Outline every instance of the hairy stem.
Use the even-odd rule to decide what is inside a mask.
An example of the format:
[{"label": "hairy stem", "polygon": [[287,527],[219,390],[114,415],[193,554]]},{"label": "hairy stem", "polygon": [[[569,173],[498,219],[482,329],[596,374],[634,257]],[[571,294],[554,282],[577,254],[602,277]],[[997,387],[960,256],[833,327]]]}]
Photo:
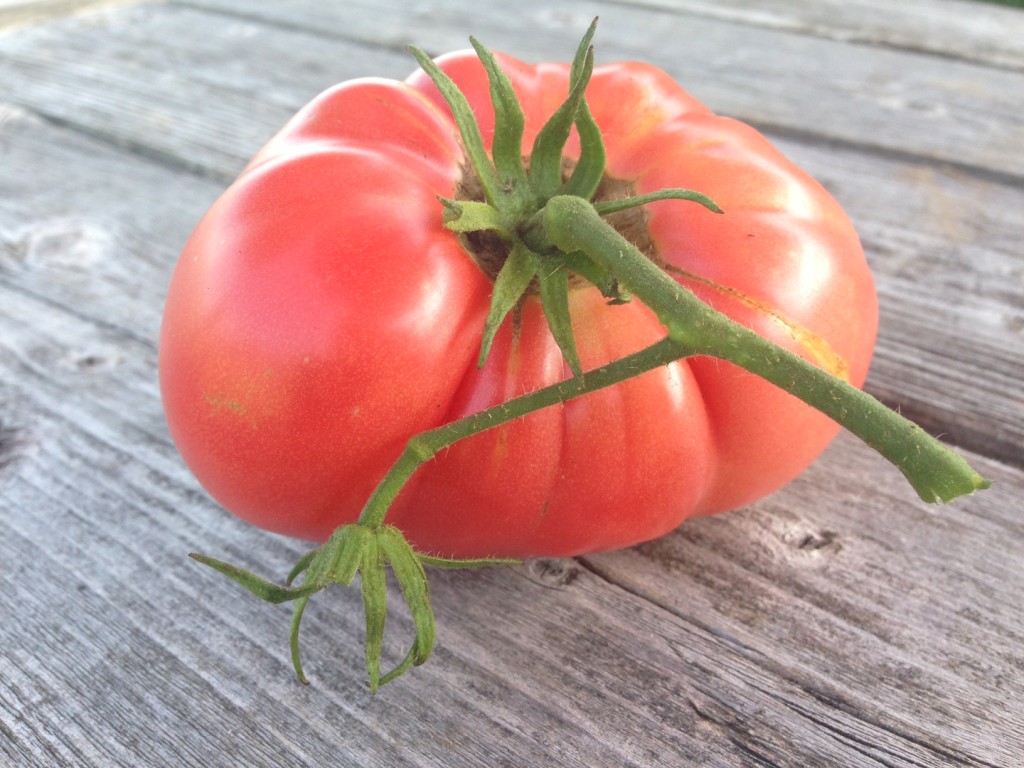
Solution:
[{"label": "hairy stem", "polygon": [[373,528],[382,525],[388,510],[402,488],[419,466],[428,461],[439,451],[473,435],[501,425],[542,409],[627,380],[692,353],[685,343],[668,337],[640,351],[578,376],[515,398],[480,412],[419,434],[409,440],[405,449],[379,484],[365,506],[359,520],[360,524]]},{"label": "hairy stem", "polygon": [[536,239],[550,239],[550,244],[563,251],[582,251],[616,277],[628,290],[652,309],[668,330],[669,337],[691,353],[707,355],[731,362],[794,394],[862,439],[900,469],[924,501],[947,501],[989,485],[965,461],[922,430],[887,407],[873,397],[769,341],[703,303],[697,296],[674,281],[610,226],[586,200],[567,196],[552,197],[542,212],[543,231]]}]

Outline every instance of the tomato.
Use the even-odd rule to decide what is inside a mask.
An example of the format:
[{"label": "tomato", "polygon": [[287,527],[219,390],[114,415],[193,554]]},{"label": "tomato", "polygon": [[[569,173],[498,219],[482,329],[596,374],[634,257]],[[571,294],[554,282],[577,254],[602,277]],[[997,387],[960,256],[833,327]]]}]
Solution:
[{"label": "tomato", "polygon": [[[160,342],[160,382],[170,431],[186,462],[213,497],[244,520],[272,531],[318,541],[355,518],[410,436],[570,376],[537,299],[530,294],[502,325],[483,368],[476,364],[494,282],[473,257],[473,243],[445,228],[439,198],[467,194],[467,163],[448,107],[431,81],[419,71],[403,83],[376,79],[346,82],[317,97],[272,139],[203,218],[185,247],[170,284]],[[456,443],[417,471],[387,515],[419,551],[451,557],[571,555],[626,546],[667,533],[687,518],[741,507],[781,487],[808,466],[833,438],[838,425],[789,394],[725,361],[688,358]],[[586,98],[606,143],[608,190],[641,194],[667,187],[693,188],[713,198],[725,216],[674,200],[654,203],[621,225],[660,266],[708,303],[756,332],[859,386],[867,375],[878,314],[873,282],[855,231],[835,199],[748,125],[715,115],[656,68],[634,62],[595,67]],[[583,369],[591,369],[657,342],[666,331],[652,312],[638,301],[611,306],[594,286],[579,284],[569,292],[573,329]],[[499,54],[525,112],[524,153],[569,89],[568,65],[531,66]],[[469,50],[437,60],[467,96],[488,143],[495,124],[486,72]],[[578,140],[571,138],[565,156],[578,157]]]}]

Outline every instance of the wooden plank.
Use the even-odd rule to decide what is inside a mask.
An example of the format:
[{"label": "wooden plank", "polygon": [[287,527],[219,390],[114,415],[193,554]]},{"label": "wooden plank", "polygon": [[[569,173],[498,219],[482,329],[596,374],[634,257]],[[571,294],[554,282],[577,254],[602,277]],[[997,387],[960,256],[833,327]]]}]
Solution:
[{"label": "wooden plank", "polygon": [[414,67],[409,55],[301,32],[276,30],[263,24],[164,5],[147,5],[29,29],[0,38],[0,80],[5,84],[3,100],[138,152],[227,182],[235,176],[255,151],[305,102],[336,81],[367,75],[405,77]]},{"label": "wooden plank", "polygon": [[[844,438],[810,473],[782,493],[741,513],[687,523],[675,534],[631,550],[586,559],[598,574],[670,611],[700,622],[711,616],[716,633],[753,665],[775,671],[824,706],[829,714],[801,710],[810,722],[850,741],[881,764],[1015,765],[1024,756],[1018,736],[1024,723],[1024,709],[1010,702],[1023,701],[1024,635],[1019,601],[992,585],[1020,582],[1023,573],[1015,542],[1021,536],[1019,488],[1006,485],[959,508],[935,511],[903,504],[899,485],[877,488],[866,497],[861,482],[884,477],[871,468],[877,460],[862,450],[849,450]],[[703,586],[683,590],[665,573],[685,574]],[[785,764],[817,764],[810,756]],[[907,749],[906,741],[927,747]]]},{"label": "wooden plank", "polygon": [[[256,6],[240,0],[201,0],[202,7],[222,9],[244,18],[259,19],[386,47],[400,47],[412,42],[433,54],[466,47],[469,33],[496,49],[512,52],[526,60],[562,60],[569,56],[579,36],[596,13],[603,21],[598,43],[598,62],[638,58],[662,67],[716,111],[779,130],[829,136],[833,139],[995,172],[1024,175],[1024,159],[1016,149],[1024,143],[1024,123],[1006,117],[1024,113],[1024,72],[999,70],[967,62],[878,46],[855,46],[815,36],[651,7],[602,2],[583,6],[570,0],[531,0],[491,7],[485,15],[472,0],[419,3],[411,9],[403,0],[352,0],[343,7],[302,0]],[[1011,40],[1024,37],[1024,16],[1005,16],[1005,9],[995,9],[996,18],[1006,19]],[[977,3],[972,14],[981,18],[994,9]]]},{"label": "wooden plank", "polygon": [[[304,638],[314,689],[291,683],[283,634],[287,613],[258,605],[185,561],[182,554],[196,539],[252,568],[285,567],[300,546],[248,530],[196,496],[158,425],[160,410],[152,384],[152,348],[16,293],[5,293],[0,320],[9,329],[19,315],[49,318],[4,341],[4,399],[30,420],[24,440],[32,445],[5,475],[3,563],[16,564],[10,580],[20,588],[2,607],[23,619],[0,630],[5,648],[15,648],[17,666],[3,670],[7,688],[22,698],[46,690],[9,728],[26,751],[43,743],[69,765],[100,765],[112,760],[172,765],[178,757],[201,764],[225,754],[252,766],[340,751],[350,759],[384,764],[472,764],[492,749],[511,762],[539,765],[578,750],[564,765],[641,765],[696,760],[853,763],[863,759],[962,765],[1009,764],[1019,717],[996,706],[1024,695],[1019,674],[1021,607],[1012,597],[1024,584],[1021,561],[1012,555],[1023,532],[1006,503],[1024,491],[1019,473],[981,462],[1004,489],[937,516],[913,504],[904,486],[865,497],[860,483],[886,484],[895,473],[846,439],[810,474],[778,496],[743,513],[697,522],[647,547],[587,559],[585,570],[561,561],[533,563],[519,580],[509,570],[434,579],[443,643],[433,663],[372,701],[360,690],[359,613],[356,593],[349,592],[310,609]],[[52,364],[96,343],[118,346],[125,362],[104,371],[78,371]],[[301,715],[334,709],[337,732]],[[551,728],[570,735],[567,746],[532,737]],[[274,725],[257,728],[261,712],[274,712]],[[408,637],[408,621],[398,618],[395,628]]]},{"label": "wooden plank", "polygon": [[[99,30],[92,24],[47,25],[0,40],[0,77],[11,84],[8,99],[123,141],[140,142],[197,166],[224,164],[209,156],[208,135],[183,119],[197,98],[205,101],[221,130],[244,128],[255,114],[254,85],[270,103],[261,107],[274,126],[313,94],[334,81],[365,74],[401,77],[411,70],[409,58],[396,49],[412,40],[434,52],[465,47],[469,30],[451,20],[460,7],[447,2],[442,9],[426,4],[411,14],[401,3],[376,3],[370,8],[292,2],[257,6],[226,0],[208,0],[208,4],[239,11],[243,17],[216,18],[189,8],[150,6],[135,9],[102,47],[95,44]],[[1024,74],[895,50],[854,47],[810,36],[655,10],[637,11],[608,6],[599,50],[602,61],[636,57],[662,66],[716,110],[780,131],[821,134],[840,140],[1003,174],[1023,174],[1024,160],[1015,149],[1024,141],[1024,125],[1004,117],[1024,112]],[[526,59],[564,58],[586,22],[578,6],[533,6],[528,2],[481,18],[476,34],[495,47],[516,51]],[[528,39],[518,33],[522,22],[519,14],[536,19],[540,27]],[[274,67],[244,67],[253,50],[260,50]],[[287,33],[254,21],[258,14],[288,26]],[[666,55],[680,38],[688,40],[686,56]],[[806,77],[807,62],[814,62],[817,77]],[[204,28],[203,38],[194,42],[189,31]],[[233,170],[243,158],[232,156],[228,161]],[[126,66],[138,75],[124,78]],[[266,137],[253,133],[253,144]]]},{"label": "wooden plank", "polygon": [[[222,183],[186,173],[173,173],[158,163],[146,162],[74,132],[58,130],[23,110],[0,106],[0,133],[4,142],[4,171],[0,178],[0,282],[12,290],[37,297],[68,312],[80,314],[86,321],[110,327],[152,345],[158,336],[163,296],[175,261],[192,226],[222,191]],[[102,349],[82,349],[78,358],[64,362],[73,367],[104,367]]]},{"label": "wooden plank", "polygon": [[898,3],[881,0],[817,0],[813,2],[795,2],[789,0],[617,0],[620,4],[643,8],[655,7],[666,11],[704,16],[755,26],[823,37],[849,44],[889,47],[978,63],[997,68],[1024,70],[1024,20],[1019,9],[994,6],[983,7],[971,0],[902,0]]},{"label": "wooden plank", "polygon": [[[998,484],[986,493],[939,511],[919,505],[893,469],[849,438],[841,438],[812,470],[785,490],[743,512],[697,521],[650,545],[575,561],[539,560],[517,569],[434,575],[432,585],[442,633],[434,660],[372,698],[361,681],[361,612],[357,592],[340,590],[317,599],[306,613],[304,647],[312,688],[293,682],[286,644],[287,609],[262,605],[183,557],[195,547],[269,574],[284,574],[303,546],[244,526],[216,507],[190,477],[165,433],[155,379],[155,341],[164,286],[178,249],[196,219],[279,117],[306,99],[305,72],[251,67],[252,56],[314,39],[303,32],[275,32],[247,19],[194,13],[214,43],[161,49],[155,31],[179,10],[143,8],[103,16],[92,43],[117,55],[90,53],[80,21],[62,22],[46,44],[58,60],[62,35],[73,37],[94,78],[52,93],[91,110],[38,103],[48,122],[23,109],[0,104],[0,449],[0,615],[16,619],[0,623],[0,764],[17,766],[364,765],[372,766],[929,765],[999,766],[1021,764],[1024,687],[1024,580],[1021,469],[971,457]],[[959,430],[989,409],[1020,425],[1019,183],[939,165],[881,156],[805,136],[782,142],[852,210],[875,262],[887,307],[875,387],[912,388],[904,409],[928,406],[928,397],[950,397],[933,414],[957,410],[980,390],[980,405],[956,425]],[[399,612],[393,616],[389,655],[399,656],[411,623]],[[987,423],[976,430],[1011,444],[1017,433]],[[381,65],[407,70],[403,55],[378,50]],[[46,67],[47,56],[26,55],[18,65]],[[310,75],[328,77],[335,60]],[[157,56],[178,64],[160,70]]]},{"label": "wooden plank", "polygon": [[[195,546],[264,572],[285,572],[303,546],[247,528],[215,507],[188,476],[164,431],[155,382],[155,338],[160,292],[179,240],[218,186],[9,110],[2,121],[6,169],[33,169],[1,180],[0,232],[5,236],[0,281],[0,401],[8,448],[0,476],[1,562],[8,589],[0,591],[0,611],[19,620],[0,624],[0,718],[5,734],[0,753],[18,765],[312,765],[341,760],[364,765],[479,765],[645,766],[655,764],[1011,764],[1021,715],[998,704],[1021,699],[1022,562],[1013,555],[1024,534],[1014,509],[1024,490],[1021,472],[976,458],[997,489],[937,515],[919,506],[893,470],[848,438],[840,441],[808,476],[746,512],[689,523],[675,534],[648,546],[574,561],[537,561],[522,569],[433,576],[442,640],[432,662],[374,698],[361,685],[361,611],[354,590],[326,596],[307,611],[304,646],[314,687],[292,681],[285,639],[287,611],[261,605],[183,558]],[[39,221],[78,221],[83,234],[45,248],[23,248],[25,205],[37,210]],[[134,272],[138,302],[114,300]],[[393,628],[407,638],[410,623],[398,613]]]},{"label": "wooden plank", "polygon": [[0,30],[6,30],[27,25],[43,23],[64,16],[88,13],[98,10],[137,2],[140,0],[0,0]]},{"label": "wooden plank", "polygon": [[[259,605],[182,557],[195,542],[252,568],[285,570],[301,545],[254,532],[215,509],[185,476],[159,423],[151,347],[17,292],[4,291],[0,323],[10,330],[19,316],[48,317],[3,340],[3,400],[17,408],[27,449],[6,469],[1,510],[10,534],[0,544],[15,590],[0,594],[2,609],[21,618],[0,628],[5,657],[0,701],[26,704],[2,716],[20,754],[48,752],[64,764],[263,765],[322,760],[334,752],[359,765],[409,765],[502,763],[616,766],[757,760],[779,765],[880,763],[1010,765],[1020,716],[997,705],[1024,695],[1020,675],[1022,563],[1013,555],[1024,533],[1009,504],[1024,491],[1020,473],[979,460],[1003,488],[939,515],[921,509],[904,486],[866,496],[861,488],[895,482],[894,471],[845,438],[811,473],[777,496],[742,513],[696,522],[648,547],[588,558],[582,569],[570,561],[537,561],[524,570],[437,576],[433,581],[442,643],[433,662],[372,700],[360,686],[360,611],[354,590],[320,600],[307,614],[304,638],[312,689],[292,682],[284,639],[287,611]],[[53,363],[96,345],[118,346],[123,363],[86,372]],[[408,638],[408,621],[398,616],[393,627]]]}]

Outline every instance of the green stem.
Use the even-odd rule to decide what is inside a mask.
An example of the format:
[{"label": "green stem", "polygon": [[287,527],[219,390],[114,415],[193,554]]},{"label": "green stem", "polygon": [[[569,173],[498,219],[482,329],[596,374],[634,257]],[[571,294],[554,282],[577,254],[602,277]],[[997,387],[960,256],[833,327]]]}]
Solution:
[{"label": "green stem", "polygon": [[603,216],[655,202],[669,200],[697,202],[715,213],[723,213],[715,202],[705,195],[694,190],[674,188],[669,188],[646,194],[625,198],[594,202],[593,206],[598,213]]},{"label": "green stem", "polygon": [[640,351],[578,376],[515,398],[478,413],[457,420],[419,434],[410,439],[402,453],[378,485],[365,506],[358,522],[362,525],[372,529],[382,526],[386,515],[395,498],[418,467],[432,459],[437,452],[461,440],[542,409],[624,381],[693,353],[682,342],[666,338]]},{"label": "green stem", "polygon": [[414,436],[368,501],[358,522],[372,528],[381,527],[392,502],[418,467],[458,441],[549,406],[610,386],[685,356],[706,355],[729,361],[779,386],[824,413],[879,452],[903,473],[924,501],[947,501],[990,485],[969,464],[915,424],[897,414],[875,398],[762,337],[710,307],[659,268],[603,220],[592,204],[576,196],[556,196],[550,200],[529,228],[529,246],[543,252],[553,246],[564,252],[582,252],[617,278],[624,287],[654,311],[668,330],[667,338],[643,350],[602,367]]},{"label": "green stem", "polygon": [[670,277],[604,221],[590,203],[577,197],[560,196],[550,199],[541,213],[542,232],[535,226],[533,235],[542,247],[545,239],[561,251],[582,251],[619,279],[626,289],[654,311],[668,330],[669,338],[694,354],[709,355],[735,364],[794,394],[862,439],[900,469],[924,501],[946,501],[985,487],[989,484],[963,460],[917,426],[903,418],[871,396],[762,337],[711,308]]},{"label": "green stem", "polygon": [[916,425],[897,414],[875,398],[762,337],[710,307],[660,269],[601,218],[591,203],[574,196],[553,197],[532,224],[529,246],[542,251],[554,246],[565,252],[581,251],[617,278],[627,290],[651,308],[668,330],[668,336],[654,345],[602,367],[414,436],[368,501],[358,522],[373,529],[382,525],[392,502],[418,467],[433,458],[437,452],[461,440],[546,407],[610,386],[683,357],[703,354],[731,362],[788,391],[825,414],[866,442],[899,468],[924,501],[947,501],[989,485],[962,459]]}]

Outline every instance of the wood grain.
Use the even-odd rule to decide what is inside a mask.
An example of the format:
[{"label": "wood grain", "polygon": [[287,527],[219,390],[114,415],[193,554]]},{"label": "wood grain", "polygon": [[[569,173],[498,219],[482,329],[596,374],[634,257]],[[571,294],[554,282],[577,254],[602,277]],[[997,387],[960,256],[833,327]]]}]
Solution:
[{"label": "wood grain", "polygon": [[0,30],[48,22],[66,16],[92,13],[98,10],[135,2],[135,0],[0,0]]},{"label": "wood grain", "polygon": [[[345,7],[296,1],[261,5],[215,1],[118,7],[0,33],[0,524],[0,765],[5,766],[658,766],[1010,766],[1024,763],[1024,728],[1024,450],[1024,273],[1020,256],[1024,184],[1019,155],[1022,39],[1009,34],[1020,15],[978,4],[907,2],[889,20],[873,0],[816,11],[807,3],[598,3],[595,8],[530,2],[480,8],[472,29],[455,18],[459,3]],[[336,79],[372,74],[403,77],[410,65],[400,46],[412,40],[436,50],[463,45],[468,33],[531,58],[562,58],[592,13],[602,13],[601,57],[643,56],[700,85],[716,107],[765,124],[782,147],[836,194],[855,220],[877,276],[883,312],[871,391],[958,443],[995,486],[950,507],[926,508],[886,463],[846,435],[794,484],[745,510],[688,523],[667,537],[629,550],[478,572],[431,574],[441,637],[432,661],[371,697],[362,678],[362,609],[356,590],[335,590],[310,604],[302,632],[309,688],[294,682],[287,647],[287,608],[264,606],[184,557],[195,548],[280,579],[305,545],[249,528],[217,507],[190,476],[166,434],[154,372],[162,299],[173,263],[191,227],[253,151],[305,100]],[[390,622],[386,654],[397,660],[412,634],[409,618],[397,611]],[[934,113],[885,104],[879,95],[917,93]],[[975,10],[954,42],[956,12]]]},{"label": "wood grain", "polygon": [[[425,0],[411,7],[402,0],[351,0],[344,15],[333,6],[297,0],[254,8],[242,0],[203,0],[201,6],[327,34],[401,50],[411,42],[433,54],[466,47],[470,33],[497,50],[515,50],[525,60],[564,59],[595,14],[602,19],[597,62],[636,59],[656,62],[711,108],[763,127],[828,135],[831,139],[999,173],[1022,174],[1024,159],[1014,159],[1024,137],[1024,125],[1010,117],[1022,113],[1022,73],[983,65],[959,58],[931,56],[893,46],[858,45],[761,25],[754,27],[680,9],[624,6],[617,2],[594,2],[584,6],[570,0],[526,0],[512,4],[496,4],[477,19],[472,16],[478,5],[470,0]],[[1020,55],[1024,17],[999,11],[1006,26],[1006,45]],[[922,9],[919,19],[931,19]]]},{"label": "wood grain", "polygon": [[814,36],[858,46],[886,47],[927,54],[944,59],[957,59],[979,63],[995,68],[1024,70],[1024,53],[1020,40],[1021,18],[1019,10],[1008,8],[978,8],[976,3],[963,0],[902,0],[898,4],[881,0],[794,2],[787,0],[730,0],[724,3],[711,0],[618,0],[624,4],[711,17],[756,27],[765,27]]}]

